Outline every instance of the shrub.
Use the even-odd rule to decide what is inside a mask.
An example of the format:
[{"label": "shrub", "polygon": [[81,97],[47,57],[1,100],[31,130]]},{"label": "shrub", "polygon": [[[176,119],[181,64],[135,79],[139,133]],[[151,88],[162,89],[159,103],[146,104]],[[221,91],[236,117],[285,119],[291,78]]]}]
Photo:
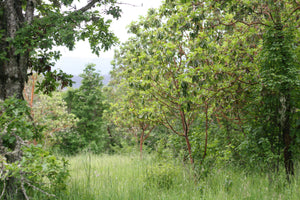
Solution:
[{"label": "shrub", "polygon": [[68,178],[69,174],[67,167],[67,163],[64,159],[60,160],[47,151],[43,149],[41,145],[34,146],[27,141],[31,141],[39,135],[40,129],[34,125],[30,117],[30,111],[25,101],[13,98],[0,102],[0,185],[0,200],[4,195],[4,199],[29,199],[30,196],[37,195],[41,196],[40,199],[51,198],[56,196],[54,195],[66,190],[66,179]]},{"label": "shrub", "polygon": [[169,163],[159,163],[159,164],[149,167],[149,168],[146,172],[144,179],[144,185],[147,187],[152,187],[160,189],[170,189],[173,185],[176,179],[176,178],[179,174],[179,169]]}]

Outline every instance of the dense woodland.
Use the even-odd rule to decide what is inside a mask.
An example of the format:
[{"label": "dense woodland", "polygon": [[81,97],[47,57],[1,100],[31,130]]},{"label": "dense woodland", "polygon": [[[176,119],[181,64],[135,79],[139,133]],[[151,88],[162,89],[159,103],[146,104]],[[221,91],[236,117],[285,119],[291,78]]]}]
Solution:
[{"label": "dense woodland", "polygon": [[[110,20],[105,21],[104,15],[111,15],[118,20],[121,14],[118,1],[112,0],[101,1],[94,0],[77,9],[73,1],[36,1],[0,0],[0,193],[0,199],[30,199],[38,194],[45,198],[59,198],[69,192],[70,168],[67,157],[85,154],[87,158],[97,160],[95,155],[123,155],[138,151],[137,161],[142,163],[150,157],[162,164],[146,172],[145,188],[150,191],[152,182],[168,190],[175,181],[168,178],[170,173],[175,177],[182,176],[177,167],[184,166],[181,170],[188,169],[189,182],[197,186],[197,192],[205,193],[204,180],[216,173],[216,169],[227,168],[247,174],[265,174],[271,184],[284,173],[284,188],[299,186],[300,132],[300,84],[299,80],[300,60],[300,2],[296,0],[205,0],[164,0],[159,9],[151,9],[128,27],[131,36],[125,43],[119,44],[112,62],[111,80],[108,85],[102,85],[103,78],[93,64],[88,64],[81,75],[82,81],[79,88],[66,87],[72,85],[71,76],[52,68],[61,55],[53,47],[63,45],[73,50],[76,41],[88,40],[94,53],[98,54],[119,42],[109,30]],[[227,193],[233,182],[227,177],[224,186]],[[90,170],[86,170],[90,182]]]}]

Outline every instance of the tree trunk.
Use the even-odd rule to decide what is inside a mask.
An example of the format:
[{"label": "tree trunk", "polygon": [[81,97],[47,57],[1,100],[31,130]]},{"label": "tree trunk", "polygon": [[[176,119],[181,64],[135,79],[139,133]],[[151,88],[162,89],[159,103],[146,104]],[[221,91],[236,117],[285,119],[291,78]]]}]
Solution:
[{"label": "tree trunk", "polygon": [[[6,52],[6,59],[1,59],[0,64],[0,99],[3,100],[9,97],[14,96],[19,99],[23,99],[23,91],[25,82],[27,81],[28,55],[27,53],[22,54],[16,54],[16,48],[10,43],[6,42],[2,40],[0,45],[2,49]],[[16,33],[20,28],[22,23],[24,23],[24,17],[22,13],[22,2],[15,0],[8,0],[4,2],[4,12],[3,16],[3,21],[0,28],[6,30],[6,34],[4,38],[5,39],[9,38],[13,39],[16,37]]]},{"label": "tree trunk", "polygon": [[207,149],[208,133],[208,105],[206,101],[205,105],[206,103],[205,108],[205,144],[204,151],[202,159],[203,161],[205,158],[207,153]]},{"label": "tree trunk", "polygon": [[144,135],[144,131],[143,129],[140,137],[140,143],[139,141],[140,145],[139,143],[140,156],[141,161],[143,157],[143,149]]},{"label": "tree trunk", "polygon": [[142,125],[142,132],[140,138],[140,145],[139,143],[140,147],[140,158],[142,161],[143,155],[143,144],[146,139],[147,139],[154,128],[156,126],[154,126],[148,130],[150,131],[145,135],[145,133],[146,129],[150,127],[150,126],[148,123],[147,125],[143,126],[145,125]]},{"label": "tree trunk", "polygon": [[181,105],[179,106],[181,119],[182,123],[182,127],[184,132],[184,135],[183,135],[185,138],[188,150],[190,161],[193,166],[194,162],[192,155],[191,148],[191,147],[188,136],[189,130],[189,126],[186,121],[186,116],[184,111],[181,107]]},{"label": "tree trunk", "polygon": [[184,137],[185,137],[186,142],[188,149],[189,156],[190,158],[190,162],[193,166],[194,162],[193,157],[192,156],[191,147],[187,133]]},{"label": "tree trunk", "polygon": [[284,144],[284,163],[287,176],[287,177],[289,181],[289,176],[294,175],[294,166],[292,158],[292,153],[291,149],[292,139],[290,131],[290,118],[291,110],[290,99],[290,95],[288,94],[284,96],[282,104],[282,109],[286,111],[282,113],[283,117],[282,115],[283,122],[282,123],[283,140]]},{"label": "tree trunk", "polygon": [[[0,100],[4,100],[8,98],[13,96],[19,99],[23,99],[23,93],[24,85],[27,80],[28,58],[29,58],[28,53],[18,54],[16,50],[17,49],[12,42],[7,42],[6,39],[11,39],[12,41],[16,38],[17,32],[21,27],[22,24],[28,19],[29,15],[33,17],[33,9],[31,13],[26,13],[26,17],[22,12],[22,1],[18,0],[7,0],[1,3],[1,9],[3,12],[0,17],[1,20],[0,25],[0,29],[5,31],[0,39],[1,54],[0,55]],[[23,199],[25,198],[21,190],[20,191],[18,180],[14,177],[9,177],[6,181],[6,198]],[[14,145],[16,146],[10,148],[16,153],[6,156],[9,163],[13,163],[22,159],[22,151],[18,144]],[[32,4],[28,7],[33,8]]]},{"label": "tree trunk", "polygon": [[115,146],[115,143],[117,142],[115,142],[113,137],[111,133],[111,130],[109,125],[107,125],[107,132],[109,136],[110,144],[110,145]]},{"label": "tree trunk", "polygon": [[9,60],[4,62],[1,67],[0,74],[1,74],[0,81],[0,99],[3,100],[10,97],[15,96],[16,98],[23,99],[23,93],[24,85],[27,79],[27,69],[26,64],[22,61],[24,61],[24,56],[16,56],[15,57],[13,48],[12,46],[9,52],[8,51],[9,56]]}]

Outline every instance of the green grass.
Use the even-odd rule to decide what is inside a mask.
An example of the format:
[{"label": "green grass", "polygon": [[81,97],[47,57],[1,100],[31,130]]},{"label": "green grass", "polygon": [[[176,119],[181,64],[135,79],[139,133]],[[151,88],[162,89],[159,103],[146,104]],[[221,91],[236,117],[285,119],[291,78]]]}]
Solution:
[{"label": "green grass", "polygon": [[141,161],[138,155],[105,155],[99,156],[87,154],[69,158],[70,164],[71,177],[68,183],[68,194],[60,198],[65,200],[69,199],[76,200],[149,200],[169,199],[171,200],[190,199],[221,200],[225,199],[250,200],[275,199],[273,200],[285,199],[298,200],[300,196],[299,174],[299,170],[297,170],[296,178],[292,180],[290,185],[286,182],[284,174],[280,174],[272,177],[262,174],[253,174],[247,175],[246,173],[228,168],[219,169],[215,169],[196,183],[194,177],[188,168],[178,163],[169,163],[158,161],[153,156],[147,156]]}]

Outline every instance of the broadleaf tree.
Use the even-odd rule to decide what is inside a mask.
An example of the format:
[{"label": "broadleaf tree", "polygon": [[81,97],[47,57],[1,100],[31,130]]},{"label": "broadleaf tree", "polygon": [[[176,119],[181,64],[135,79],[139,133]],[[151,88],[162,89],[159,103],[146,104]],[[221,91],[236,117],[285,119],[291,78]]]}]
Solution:
[{"label": "broadleaf tree", "polygon": [[[231,53],[224,56],[214,54],[218,51],[226,51],[230,42],[230,37],[225,43],[221,40],[222,35],[219,33],[220,39],[216,39],[218,31],[209,33],[205,28],[203,32],[195,30],[199,27],[199,23],[205,23],[204,18],[199,17],[205,10],[193,10],[191,5],[185,5],[166,3],[158,10],[150,10],[148,14],[145,18],[141,18],[139,22],[131,24],[129,28],[134,35],[130,40],[122,45],[120,51],[116,53],[116,62],[123,74],[127,74],[127,79],[132,87],[138,90],[145,90],[149,95],[159,106],[157,110],[157,120],[178,135],[183,136],[186,140],[188,150],[191,163],[195,163],[192,154],[192,148],[189,139],[189,132],[193,126],[193,122],[200,117],[205,123],[205,132],[202,158],[205,158],[207,147],[209,121],[213,114],[229,112],[231,106],[236,107],[229,98],[239,99],[238,95],[231,95],[239,90],[243,93],[243,82],[247,82],[252,79],[247,75],[242,78],[241,76],[247,66],[238,68],[233,65],[235,61],[230,61]],[[239,44],[235,41],[231,48],[236,48]]]},{"label": "broadleaf tree", "polygon": [[[143,146],[146,140],[151,134],[151,133],[158,123],[155,120],[155,107],[153,107],[153,104],[149,98],[147,98],[147,94],[143,91],[139,91],[134,89],[129,86],[130,84],[126,78],[128,74],[119,73],[115,73],[113,70],[111,73],[113,79],[112,81],[118,82],[118,85],[116,93],[115,99],[109,99],[110,105],[109,109],[106,113],[107,117],[109,115],[113,124],[121,129],[132,137],[134,137],[138,144],[140,153],[141,160],[143,156]],[[116,71],[120,70],[117,66]]]},{"label": "broadleaf tree", "polygon": [[[239,30],[238,27],[244,24],[244,31],[247,32],[251,31],[260,37],[256,44],[259,44],[258,54],[260,58],[255,61],[258,66],[260,78],[258,80],[260,84],[257,89],[256,100],[251,103],[256,106],[252,108],[259,120],[252,120],[248,118],[248,122],[252,127],[251,133],[256,136],[256,142],[265,141],[268,147],[279,158],[282,154],[287,175],[294,175],[293,158],[293,151],[297,136],[294,132],[297,132],[296,122],[297,112],[297,102],[299,98],[296,91],[299,91],[299,75],[297,75],[299,68],[299,58],[297,58],[297,50],[299,46],[299,19],[300,3],[296,1],[281,0],[275,1],[248,1],[209,1],[208,4],[212,9],[212,17],[217,23],[215,28],[224,25],[231,28],[235,32]],[[229,21],[224,20],[227,16],[231,16]],[[260,153],[263,153],[263,148]]]},{"label": "broadleaf tree", "polygon": [[94,0],[86,2],[88,3],[77,10],[76,5],[76,1],[39,1],[29,0],[25,1],[11,0],[2,0],[0,3],[0,34],[1,38],[0,43],[1,54],[0,61],[0,99],[4,99],[10,96],[15,96],[21,99],[24,85],[28,78],[29,71],[34,71],[45,76],[45,79],[38,85],[40,89],[45,92],[54,91],[56,85],[56,81],[61,81],[62,85],[66,86],[70,84],[70,76],[61,71],[51,70],[54,65],[53,60],[59,60],[61,53],[52,49],[55,46],[65,46],[71,50],[74,48],[76,41],[87,39],[90,43],[91,48],[93,52],[99,55],[100,50],[108,50],[117,40],[113,33],[109,31],[110,20],[105,20],[100,10],[104,11],[107,15],[111,15],[117,19],[120,15],[120,11],[119,7],[115,5],[116,0],[102,1]]},{"label": "broadleaf tree", "polygon": [[[148,91],[160,104],[159,110],[163,116],[161,121],[171,128],[172,117],[177,114],[169,115],[165,114],[178,111],[178,116],[183,116],[182,112],[187,113],[195,108],[195,113],[206,122],[206,135],[207,137],[208,120],[219,124],[220,128],[231,128],[240,135],[238,146],[234,151],[238,152],[247,141],[255,145],[255,162],[263,161],[264,157],[268,156],[267,166],[275,161],[272,157],[279,159],[282,154],[287,175],[293,174],[293,161],[292,150],[297,139],[297,105],[299,86],[299,58],[296,57],[299,50],[299,29],[298,25],[300,5],[298,1],[204,1],[174,1],[167,0],[158,11],[150,10],[147,16],[132,24],[129,29],[135,35],[129,41],[122,45],[120,51],[116,55],[116,59],[128,74],[127,78],[133,88]],[[185,124],[188,120],[183,117],[181,121]],[[276,156],[268,155],[267,150]],[[275,95],[273,101],[271,95]]]},{"label": "broadleaf tree", "polygon": [[33,119],[36,124],[43,126],[42,135],[42,139],[40,142],[44,148],[50,148],[54,145],[58,144],[65,145],[61,144],[63,139],[67,136],[65,136],[75,128],[78,121],[74,114],[68,112],[67,105],[62,96],[62,92],[53,92],[51,96],[43,94],[38,94],[38,101],[34,104],[33,109]]}]

